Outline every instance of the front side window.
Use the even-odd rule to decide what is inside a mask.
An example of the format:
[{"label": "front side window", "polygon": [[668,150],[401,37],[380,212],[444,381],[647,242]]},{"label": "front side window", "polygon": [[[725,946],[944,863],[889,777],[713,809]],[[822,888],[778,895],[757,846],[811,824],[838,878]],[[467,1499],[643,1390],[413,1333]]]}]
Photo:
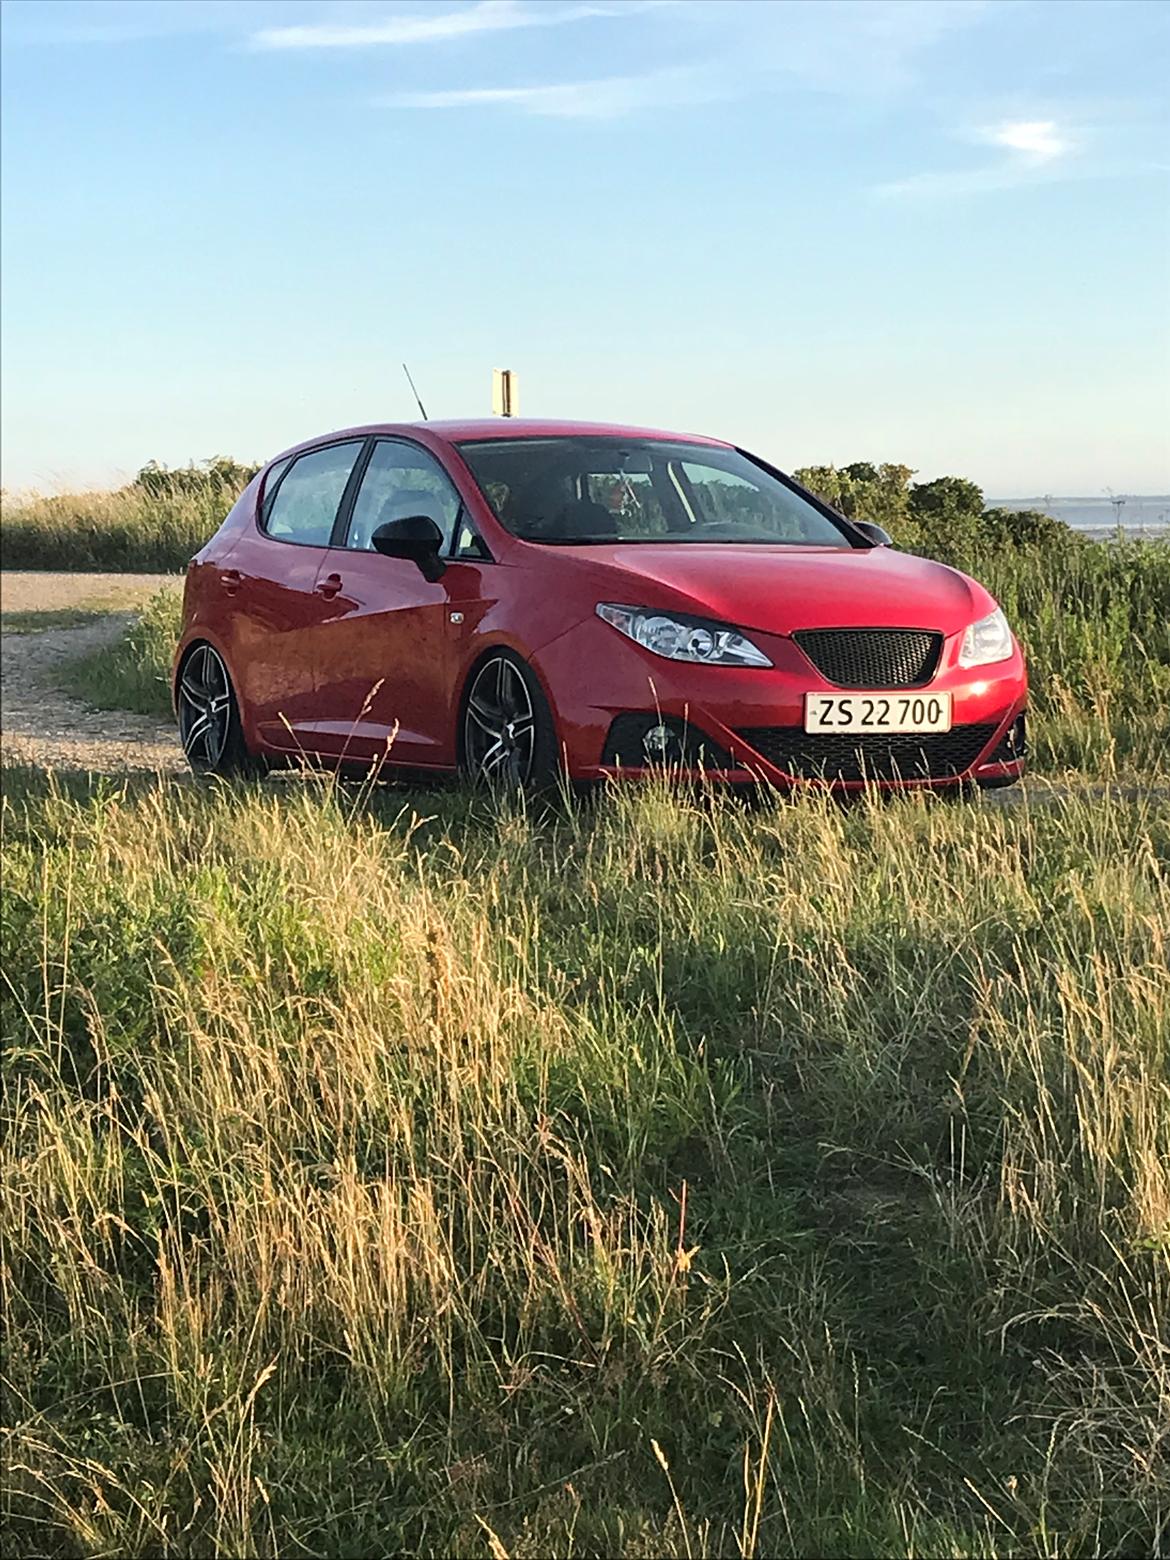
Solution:
[{"label": "front side window", "polygon": [[339,506],[356,459],[362,447],[361,440],[310,451],[296,458],[280,480],[266,517],[265,530],[275,539],[323,547],[328,547]]},{"label": "front side window", "polygon": [[424,514],[434,520],[443,534],[442,552],[449,552],[462,505],[458,492],[437,460],[427,452],[414,445],[381,439],[375,445],[361,483],[351,516],[345,545],[352,549],[371,550],[373,531],[388,521]]},{"label": "front side window", "polygon": [[466,441],[458,447],[502,525],[521,539],[551,544],[716,542],[847,547],[855,545],[844,525],[837,524],[777,477],[734,448],[653,440],[582,437]]}]

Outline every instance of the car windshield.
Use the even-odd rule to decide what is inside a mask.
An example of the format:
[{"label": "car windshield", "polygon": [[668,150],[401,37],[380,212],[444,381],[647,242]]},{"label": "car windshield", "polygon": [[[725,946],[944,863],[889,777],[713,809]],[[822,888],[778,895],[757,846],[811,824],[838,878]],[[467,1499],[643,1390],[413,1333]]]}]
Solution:
[{"label": "car windshield", "polygon": [[844,524],[836,524],[793,489],[735,448],[662,440],[577,436],[464,441],[458,447],[503,527],[522,540],[548,544],[631,543],[742,543],[844,547],[855,545]]}]

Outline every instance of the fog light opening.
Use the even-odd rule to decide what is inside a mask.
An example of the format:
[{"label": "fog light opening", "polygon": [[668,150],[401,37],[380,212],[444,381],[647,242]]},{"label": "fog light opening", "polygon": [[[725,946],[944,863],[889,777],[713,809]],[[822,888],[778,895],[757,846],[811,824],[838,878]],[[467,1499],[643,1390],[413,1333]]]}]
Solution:
[{"label": "fog light opening", "polygon": [[682,744],[677,733],[664,724],[660,723],[651,727],[645,732],[642,742],[644,760],[649,765],[653,765],[680,761],[683,755]]},{"label": "fog light opening", "polygon": [[729,754],[682,718],[654,713],[629,712],[616,717],[611,724],[602,755],[602,764],[651,769],[728,769],[736,767]]}]

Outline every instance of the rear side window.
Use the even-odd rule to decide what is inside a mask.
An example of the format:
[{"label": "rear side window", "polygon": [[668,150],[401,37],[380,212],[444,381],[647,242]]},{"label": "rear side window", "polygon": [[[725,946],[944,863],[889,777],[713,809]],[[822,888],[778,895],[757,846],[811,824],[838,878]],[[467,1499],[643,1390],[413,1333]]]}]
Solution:
[{"label": "rear side window", "polygon": [[311,451],[297,458],[281,479],[266,517],[265,530],[275,539],[323,547],[328,546],[337,512],[362,443],[358,440]]}]

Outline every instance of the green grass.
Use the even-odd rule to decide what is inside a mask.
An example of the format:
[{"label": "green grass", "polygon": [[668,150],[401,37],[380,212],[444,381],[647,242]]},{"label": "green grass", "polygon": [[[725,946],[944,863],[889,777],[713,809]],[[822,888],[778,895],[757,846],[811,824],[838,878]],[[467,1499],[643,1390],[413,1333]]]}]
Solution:
[{"label": "green grass", "polygon": [[53,630],[88,626],[119,610],[116,606],[100,602],[90,605],[84,603],[65,608],[41,610],[17,610],[0,613],[0,633],[17,635],[32,634]]},{"label": "green grass", "polygon": [[[972,524],[933,533],[939,556],[980,578],[1002,604],[1027,647],[1032,679],[1036,764],[1042,772],[1166,774],[1170,771],[1170,542],[1098,542],[1059,534],[1026,547],[995,540],[993,532]],[[187,493],[165,489],[155,494],[133,485],[114,493],[65,495],[5,504],[1,523],[5,567],[179,571],[217,528],[231,502],[230,490],[211,484]],[[155,605],[148,628],[136,632],[125,650],[99,656],[92,674],[79,670],[77,687],[97,702],[162,713],[169,708],[164,682],[170,668],[163,609]]]},{"label": "green grass", "polygon": [[1170,541],[1095,542],[1078,539],[1077,545],[1019,549],[987,549],[969,561],[969,568],[997,597],[1027,649],[1039,764],[1050,772],[1067,769],[1106,774],[1118,766],[1141,775],[1170,776]]},{"label": "green grass", "polygon": [[127,709],[138,713],[165,716],[171,715],[170,680],[172,659],[180,630],[181,588],[168,585],[151,596],[120,639],[63,666],[60,679],[63,686],[98,709]]},{"label": "green grass", "polygon": [[949,806],[918,798],[844,811],[811,797],[757,808],[636,788],[583,807],[526,812],[461,794],[358,793],[314,784],[198,788],[159,781],[66,784],[7,770],[3,847],[6,1410],[6,1552],[54,1555],[1042,1555],[1153,1554],[1170,1538],[1170,969],[1170,810],[1158,801]]}]

